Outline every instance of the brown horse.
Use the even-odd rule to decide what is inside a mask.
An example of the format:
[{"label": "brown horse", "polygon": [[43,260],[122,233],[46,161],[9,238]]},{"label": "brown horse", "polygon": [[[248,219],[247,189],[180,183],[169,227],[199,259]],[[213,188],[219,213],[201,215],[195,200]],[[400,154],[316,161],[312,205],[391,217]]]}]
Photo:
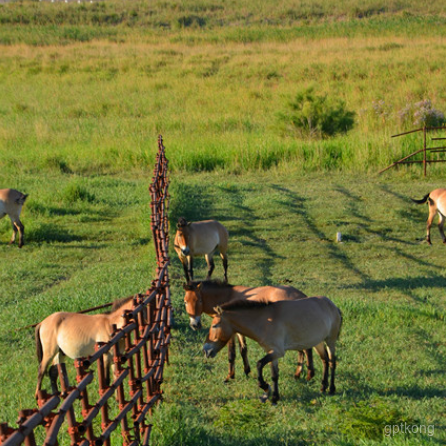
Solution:
[{"label": "brown horse", "polygon": [[[66,355],[72,359],[90,356],[95,353],[95,344],[99,342],[107,342],[111,339],[114,325],[119,329],[125,325],[124,311],[133,309],[133,297],[127,297],[114,302],[111,312],[93,315],[65,312],[56,312],[49,316],[36,326],[35,330],[36,350],[39,363],[36,393],[40,390],[43,377],[50,362],[54,364],[50,367],[49,374],[53,393],[57,392],[57,369],[55,365],[64,361]],[[109,366],[111,362],[110,352],[104,359],[107,373],[107,382],[109,379]]]},{"label": "brown horse", "polygon": [[[230,302],[240,300],[247,300],[263,302],[273,302],[306,298],[307,296],[299,290],[290,286],[271,286],[255,287],[235,286],[215,281],[206,281],[202,282],[194,282],[183,285],[185,292],[184,300],[187,312],[190,318],[190,325],[193,330],[201,329],[201,314],[204,313],[213,317],[215,314],[215,307]],[[235,344],[233,338],[228,344],[229,372],[225,382],[235,378]],[[243,336],[238,336],[240,347],[240,351],[243,361],[245,374],[248,375],[250,371],[250,367],[247,357],[247,349],[245,340]],[[307,380],[310,380],[314,375],[314,368],[312,354],[312,349],[305,350],[307,361]],[[296,380],[300,377],[303,369],[303,352],[299,352],[298,357],[298,364],[295,376]]]},{"label": "brown horse", "polygon": [[310,297],[305,299],[267,303],[244,300],[227,303],[217,308],[209,333],[203,348],[206,357],[212,358],[225,346],[235,333],[239,333],[252,339],[259,343],[267,354],[257,362],[258,380],[258,385],[265,393],[261,399],[266,402],[270,393],[270,388],[263,378],[263,369],[266,364],[271,363],[272,377],[274,387],[272,397],[273,405],[279,400],[278,381],[278,359],[284,356],[287,350],[299,350],[315,348],[323,361],[324,369],[321,392],[325,392],[328,386],[328,364],[331,370],[330,394],[336,393],[334,383],[336,363],[335,345],[339,335],[342,322],[342,316],[340,311],[331,300],[325,297]]},{"label": "brown horse", "polygon": [[426,195],[420,200],[412,199],[411,200],[418,204],[425,204],[428,200],[429,206],[429,214],[427,222],[427,231],[426,240],[431,246],[430,230],[434,217],[438,212],[439,220],[438,227],[442,238],[444,243],[446,243],[446,239],[444,231],[444,225],[446,214],[446,189],[436,189]]},{"label": "brown horse", "polygon": [[9,216],[12,224],[13,232],[12,237],[9,243],[12,244],[15,242],[17,232],[19,232],[19,240],[18,247],[21,248],[24,244],[24,226],[20,220],[20,215],[22,207],[28,195],[20,192],[14,189],[0,189],[0,220],[6,215]]},{"label": "brown horse", "polygon": [[177,225],[177,230],[174,242],[174,247],[182,264],[187,282],[193,279],[193,257],[204,255],[208,266],[208,271],[206,279],[210,279],[215,266],[213,258],[214,252],[218,249],[223,262],[225,282],[227,279],[227,273],[228,263],[227,252],[229,236],[227,229],[220,223],[214,220],[210,220],[195,222],[187,222],[184,218],[180,218]]}]

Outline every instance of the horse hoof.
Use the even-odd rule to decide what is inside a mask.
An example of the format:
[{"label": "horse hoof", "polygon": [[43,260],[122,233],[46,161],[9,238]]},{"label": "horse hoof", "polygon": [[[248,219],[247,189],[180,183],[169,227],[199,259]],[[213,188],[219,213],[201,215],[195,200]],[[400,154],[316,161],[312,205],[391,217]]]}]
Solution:
[{"label": "horse hoof", "polygon": [[271,388],[268,384],[268,388],[265,392],[260,398],[260,400],[263,404],[264,403],[269,399],[271,392]]},{"label": "horse hoof", "polygon": [[306,380],[309,381],[315,376],[315,374],[314,370],[309,370],[307,374]]}]

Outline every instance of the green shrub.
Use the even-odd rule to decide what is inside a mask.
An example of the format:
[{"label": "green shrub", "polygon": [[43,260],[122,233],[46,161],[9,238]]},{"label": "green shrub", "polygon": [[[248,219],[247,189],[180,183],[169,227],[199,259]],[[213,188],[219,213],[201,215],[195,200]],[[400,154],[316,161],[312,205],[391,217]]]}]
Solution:
[{"label": "green shrub", "polygon": [[344,101],[330,99],[325,95],[316,95],[313,88],[308,88],[296,94],[294,100],[289,102],[287,111],[279,114],[279,120],[286,126],[286,130],[291,130],[302,137],[323,138],[330,137],[340,133],[346,133],[353,127],[355,114],[353,111],[346,110]]},{"label": "green shrub", "polygon": [[63,190],[62,193],[63,200],[68,203],[73,203],[81,201],[82,202],[90,202],[94,201],[94,196],[87,191],[87,189],[76,181],[68,184]]}]

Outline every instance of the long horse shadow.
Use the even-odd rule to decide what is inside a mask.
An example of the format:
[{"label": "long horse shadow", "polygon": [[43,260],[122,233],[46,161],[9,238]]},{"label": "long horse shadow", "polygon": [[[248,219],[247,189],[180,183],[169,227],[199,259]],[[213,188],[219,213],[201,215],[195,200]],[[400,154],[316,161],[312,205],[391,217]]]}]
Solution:
[{"label": "long horse shadow", "polygon": [[427,213],[426,206],[421,206],[414,203],[409,196],[402,195],[389,188],[387,185],[379,185],[382,191],[398,200],[405,205],[403,209],[399,209],[397,212],[398,216],[403,220],[407,220],[416,221],[420,223],[420,237],[416,240],[425,240],[425,234],[421,232],[422,225],[426,225]]},{"label": "long horse shadow", "polygon": [[[354,194],[350,191],[339,185],[335,187],[336,191],[341,194],[347,198],[347,208],[350,215],[361,221],[361,226],[365,231],[386,241],[391,241],[403,244],[414,245],[415,243],[408,241],[409,240],[393,237],[388,235],[386,231],[380,231],[374,230],[372,226],[373,220],[369,217],[362,214],[359,210],[357,204],[361,201],[361,197]],[[399,199],[403,200],[407,203],[407,198],[402,196],[397,195]],[[386,192],[390,192],[386,189],[382,188]]]},{"label": "long horse shadow", "polygon": [[248,246],[261,252],[263,260],[257,264],[261,272],[262,285],[275,285],[276,283],[273,278],[272,269],[277,260],[285,259],[284,257],[275,252],[271,247],[266,239],[259,236],[249,223],[257,221],[260,218],[253,209],[244,204],[243,198],[239,188],[220,186],[220,189],[224,191],[231,202],[231,206],[236,210],[239,216],[235,218],[228,215],[220,217],[222,221],[229,220],[240,220],[245,224],[238,225],[236,229],[231,229],[230,234],[230,238],[240,238],[243,246]]},{"label": "long horse shadow", "polygon": [[[326,234],[318,228],[316,221],[311,217],[306,205],[307,200],[303,197],[299,197],[296,193],[282,186],[277,185],[273,185],[272,188],[280,192],[284,198],[281,202],[282,205],[287,207],[296,215],[300,216],[306,227],[315,237],[321,240],[329,240]],[[365,282],[369,280],[369,276],[361,271],[347,256],[335,243],[323,244],[323,247],[328,251],[328,255],[334,260],[339,262],[344,265],[345,268],[353,272],[361,281]],[[360,217],[365,219],[365,217]]]}]

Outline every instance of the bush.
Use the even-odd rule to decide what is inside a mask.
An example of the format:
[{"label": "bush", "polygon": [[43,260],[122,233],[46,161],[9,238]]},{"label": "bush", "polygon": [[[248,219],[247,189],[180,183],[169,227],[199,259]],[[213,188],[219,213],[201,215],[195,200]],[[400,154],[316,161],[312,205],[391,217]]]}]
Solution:
[{"label": "bush", "polygon": [[313,137],[324,138],[333,136],[339,133],[346,133],[353,127],[355,114],[353,111],[346,110],[344,101],[338,100],[330,100],[327,96],[316,95],[313,88],[310,88],[298,93],[293,100],[289,104],[289,111],[279,114],[280,121],[285,124],[286,128],[293,131],[303,137]]},{"label": "bush", "polygon": [[398,112],[398,116],[401,123],[407,125],[434,127],[439,127],[445,124],[446,120],[444,114],[440,110],[433,108],[431,101],[429,99],[425,99],[414,104],[409,104],[403,109]]}]

